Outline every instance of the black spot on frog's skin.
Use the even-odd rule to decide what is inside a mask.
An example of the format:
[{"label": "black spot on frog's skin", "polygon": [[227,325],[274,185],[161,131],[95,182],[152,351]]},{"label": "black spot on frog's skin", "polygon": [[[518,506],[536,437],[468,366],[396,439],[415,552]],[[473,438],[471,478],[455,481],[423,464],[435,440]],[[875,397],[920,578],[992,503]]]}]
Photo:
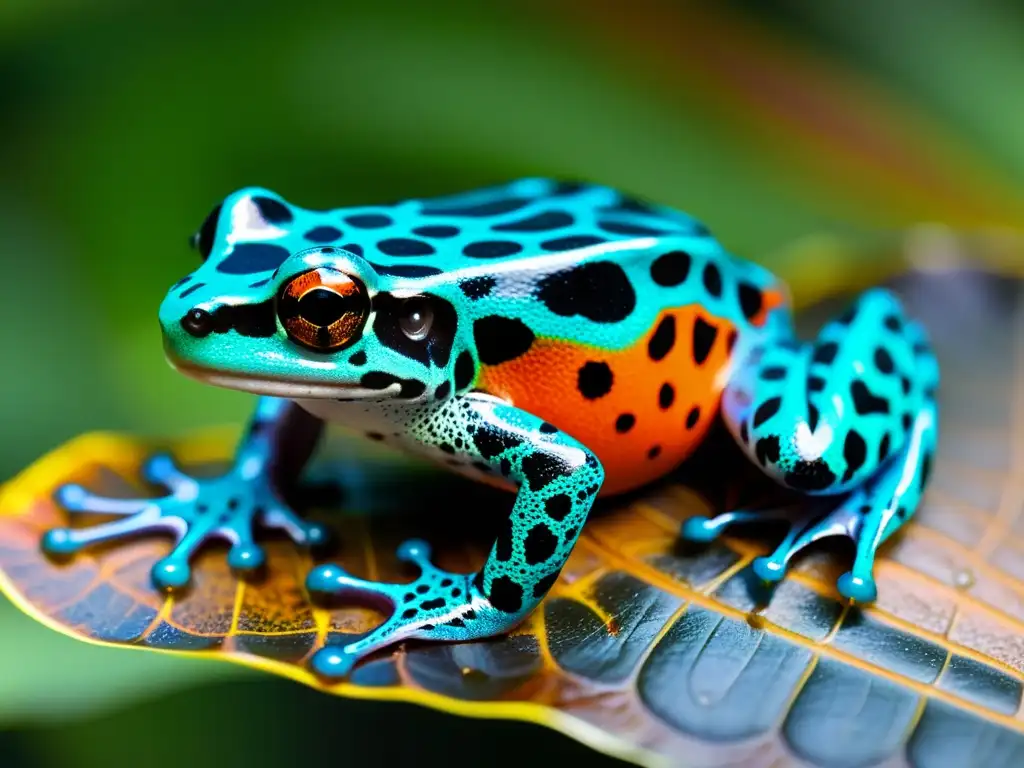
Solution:
[{"label": "black spot on frog's skin", "polygon": [[583,397],[589,400],[595,400],[609,393],[613,384],[613,374],[607,363],[603,362],[588,361],[578,370],[577,385],[578,389]]},{"label": "black spot on frog's skin", "polygon": [[489,295],[497,283],[494,277],[486,275],[467,279],[460,281],[459,286],[463,293],[471,300],[478,300]]},{"label": "black spot on frog's skin", "polygon": [[382,265],[370,264],[381,275],[393,276],[411,278],[422,278],[436,276],[442,274],[443,270],[433,267],[421,265],[407,265],[403,264],[389,265]]},{"label": "black spot on frog's skin", "polygon": [[426,226],[418,227],[412,230],[413,234],[424,237],[437,238],[449,238],[458,235],[460,231],[457,227],[446,225],[435,225],[431,226]]},{"label": "black spot on frog's skin", "polygon": [[438,400],[444,400],[448,398],[451,392],[451,382],[444,382],[435,389],[434,397]]},{"label": "black spot on frog's skin", "polygon": [[521,439],[507,432],[491,428],[481,428],[476,430],[472,437],[476,449],[482,458],[489,460],[498,456],[506,451],[514,449],[522,444]]},{"label": "black spot on frog's skin", "polygon": [[265,279],[261,280],[251,283],[249,287],[252,288],[257,288],[265,286],[270,283],[270,277]]},{"label": "black spot on frog's skin", "polygon": [[400,386],[398,397],[405,399],[412,399],[418,397],[424,393],[426,389],[425,383],[417,379],[402,379],[386,372],[372,371],[363,375],[360,381],[361,386],[369,389],[380,390],[386,389],[397,382]]},{"label": "black spot on frog's skin", "polygon": [[500,258],[516,254],[522,251],[522,245],[512,241],[505,241],[497,240],[495,241],[480,241],[468,244],[463,249],[463,254],[468,257],[485,259]]},{"label": "black spot on frog's skin", "polygon": [[545,276],[537,284],[537,298],[553,313],[562,317],[582,316],[595,322],[604,323],[620,322],[630,316],[636,305],[636,295],[628,277],[620,265],[605,261],[587,263]]},{"label": "black spot on frog's skin", "polygon": [[815,431],[820,417],[820,413],[817,407],[812,404],[808,404],[808,409],[807,424],[812,433]]},{"label": "black spot on frog's skin", "polygon": [[181,279],[171,286],[170,291],[178,289],[186,284],[192,279],[193,275],[187,275]]},{"label": "black spot on frog's skin", "polygon": [[216,230],[222,208],[222,204],[218,204],[211,211],[203,222],[199,230],[190,240],[190,244],[200,255],[204,262],[208,258],[212,250]]},{"label": "black spot on frog's skin", "polygon": [[770,366],[762,369],[759,373],[760,379],[767,381],[775,381],[784,379],[787,373],[787,369],[780,366]]},{"label": "black spot on frog's skin", "polygon": [[630,413],[623,413],[618,416],[615,423],[615,428],[618,433],[623,434],[631,430],[635,426],[636,420],[635,416]]},{"label": "black spot on frog's skin", "polygon": [[205,283],[201,282],[197,282],[183,291],[179,294],[179,298],[183,299],[204,287],[205,287]]},{"label": "black spot on frog's skin", "polygon": [[582,236],[570,236],[548,240],[541,243],[541,247],[545,250],[553,252],[558,252],[578,249],[595,245],[606,242],[604,238],[593,236],[580,235]]},{"label": "black spot on frog's skin", "polygon": [[567,213],[559,211],[549,211],[516,221],[508,223],[496,225],[491,228],[495,231],[510,232],[542,232],[567,227],[574,223],[573,217]]},{"label": "black spot on frog's skin", "polygon": [[467,205],[456,205],[440,203],[426,204],[420,212],[424,215],[435,215],[459,217],[484,218],[510,213],[523,207],[531,201],[526,198],[510,196],[505,198]]},{"label": "black spot on frog's skin", "polygon": [[540,579],[534,586],[532,593],[534,598],[541,598],[545,596],[557,580],[561,571],[558,571]]},{"label": "black spot on frog's skin", "polygon": [[561,180],[556,183],[553,189],[550,190],[548,194],[552,197],[568,197],[577,195],[591,188],[593,185],[584,182],[571,180]]},{"label": "black spot on frog's skin", "polygon": [[393,222],[391,218],[382,214],[357,214],[346,217],[344,221],[351,226],[362,229],[378,229],[391,226]]},{"label": "black spot on frog's skin", "polygon": [[663,254],[654,261],[651,266],[651,275],[654,282],[658,285],[665,287],[675,287],[686,281],[692,265],[692,258],[686,251],[676,250]]},{"label": "black spot on frog's skin", "polygon": [[892,315],[888,315],[883,322],[884,326],[889,330],[895,333],[900,333],[904,327],[902,321],[898,316]]},{"label": "black spot on frog's skin", "polygon": [[272,224],[288,223],[293,221],[293,215],[287,206],[279,201],[265,196],[258,196],[251,199],[256,206],[265,222]]},{"label": "black spot on frog's skin", "polygon": [[889,374],[893,372],[895,368],[894,362],[888,351],[880,347],[874,351],[874,362],[877,369],[884,374]]},{"label": "black spot on frog's skin", "polygon": [[767,466],[767,462],[777,463],[780,457],[780,441],[778,436],[773,435],[759,439],[755,445],[755,455],[760,465],[763,467]]},{"label": "black spot on frog's skin", "polygon": [[384,254],[395,257],[408,257],[427,256],[435,253],[434,247],[425,241],[407,238],[388,238],[377,243],[377,248]]},{"label": "black spot on frog's skin", "polygon": [[545,562],[553,556],[557,547],[558,539],[544,523],[537,523],[527,534],[525,542],[525,559],[528,564],[533,565]]},{"label": "black spot on frog's skin", "polygon": [[537,491],[545,487],[558,478],[570,476],[574,468],[559,456],[545,453],[538,451],[523,458],[521,462],[521,468],[531,490]]},{"label": "black spot on frog's skin", "polygon": [[302,236],[307,240],[317,243],[325,243],[332,242],[338,239],[342,236],[342,232],[335,227],[327,226],[319,226],[308,231]]},{"label": "black spot on frog's skin", "polygon": [[828,365],[833,362],[838,351],[838,345],[832,342],[828,342],[816,346],[812,357],[812,362]]},{"label": "black spot on frog's skin", "polygon": [[201,338],[213,333],[225,333],[232,330],[246,337],[265,338],[275,335],[277,331],[277,321],[272,299],[258,304],[244,305],[221,305],[210,312],[198,308],[190,311],[181,318],[180,324],[185,331],[194,337]]},{"label": "black spot on frog's skin", "polygon": [[704,286],[709,295],[716,298],[720,298],[722,294],[722,278],[721,273],[717,266],[710,260],[704,267],[702,278]]},{"label": "black spot on frog's skin", "polygon": [[865,462],[867,455],[867,446],[865,441],[861,435],[855,430],[850,430],[847,434],[845,439],[843,452],[846,463],[846,470],[842,478],[844,483],[852,479],[853,475]]},{"label": "black spot on frog's skin", "polygon": [[475,365],[471,354],[467,351],[463,351],[459,355],[456,360],[454,371],[455,379],[455,387],[457,391],[461,391],[471,386],[475,376]]},{"label": "black spot on frog's skin", "polygon": [[878,459],[879,463],[883,463],[888,459],[890,448],[890,436],[887,432],[881,439],[879,447],[879,455]]},{"label": "black spot on frog's skin", "polygon": [[[692,429],[698,423],[700,416],[700,407],[695,406],[688,412],[685,424],[688,429]],[[746,422],[742,425],[746,427]]]},{"label": "black spot on frog's skin", "polygon": [[548,422],[543,422],[539,428],[540,433],[545,434],[553,434],[557,432],[558,428],[554,425]]},{"label": "black spot on frog's skin", "polygon": [[863,381],[857,379],[851,386],[851,395],[854,405],[855,410],[858,415],[881,414],[889,414],[889,404],[886,399],[875,396],[867,387]]},{"label": "black spot on frog's skin", "polygon": [[420,605],[420,609],[424,611],[429,611],[444,608],[446,604],[444,597],[422,602]]},{"label": "black spot on frog's skin", "polygon": [[217,271],[226,274],[252,274],[277,269],[290,255],[289,251],[281,246],[264,243],[243,243],[235,246],[231,253],[217,265]]},{"label": "black spot on frog's skin", "polygon": [[659,391],[658,401],[660,409],[667,410],[673,404],[675,397],[675,391],[671,384],[666,382],[662,386]]},{"label": "black spot on frog's skin", "polygon": [[516,358],[526,353],[530,348],[535,338],[533,331],[522,321],[516,318],[506,318],[495,314],[474,320],[473,330],[477,353],[480,362],[486,365],[496,365]]},{"label": "black spot on frog's skin", "polygon": [[356,366],[360,366],[366,364],[367,360],[367,356],[365,351],[360,351],[353,354],[349,359],[349,364]]},{"label": "black spot on frog's skin", "polygon": [[763,295],[761,290],[755,286],[747,283],[741,283],[738,287],[738,296],[741,309],[746,319],[750,320],[759,314],[763,305]]},{"label": "black spot on frog's skin", "polygon": [[521,586],[507,576],[500,576],[493,579],[488,597],[492,606],[498,610],[507,613],[514,613],[521,610],[523,593]]},{"label": "black spot on frog's skin", "polygon": [[507,561],[511,558],[513,545],[514,536],[513,523],[511,517],[506,517],[500,525],[495,543],[495,556],[498,560],[503,562]]},{"label": "black spot on frog's skin", "polygon": [[785,474],[785,482],[791,489],[806,491],[819,491],[827,489],[835,483],[836,477],[824,460],[819,458],[812,461],[801,460],[796,462],[793,469]]},{"label": "black spot on frog's skin", "polygon": [[694,360],[697,365],[702,365],[708,358],[712,349],[718,333],[718,328],[708,323],[702,318],[698,317],[695,321],[693,329],[693,336],[692,347]]},{"label": "black spot on frog's skin", "polygon": [[648,343],[648,353],[650,358],[656,362],[662,360],[671,350],[675,344],[676,336],[676,321],[674,315],[667,315],[661,321]]},{"label": "black spot on frog's skin", "polygon": [[775,397],[766,400],[756,409],[753,420],[752,425],[755,429],[775,415],[779,410],[781,406],[781,398]]},{"label": "black spot on frog's skin", "polygon": [[826,381],[822,378],[815,376],[810,376],[807,381],[807,388],[809,392],[819,392],[823,391],[826,385]]},{"label": "black spot on frog's skin", "polygon": [[634,224],[620,222],[600,221],[597,225],[605,231],[612,234],[631,236],[656,236],[666,234],[664,230],[661,230],[650,227]]},{"label": "black spot on frog's skin", "polygon": [[407,300],[398,298],[389,293],[378,293],[373,300],[374,317],[373,331],[379,341],[385,346],[424,365],[432,361],[440,367],[448,364],[457,327],[457,314],[453,306],[443,299],[432,295],[419,296],[417,301],[425,302],[434,317],[426,338],[418,340],[411,338],[401,330],[401,320],[408,311]]},{"label": "black spot on frog's skin", "polygon": [[570,498],[567,494],[561,493],[553,496],[546,500],[545,505],[545,511],[548,517],[557,522],[562,522],[570,513],[572,509],[572,502]]},{"label": "black spot on frog's skin", "polygon": [[361,245],[353,243],[349,243],[339,247],[341,251],[342,250],[352,254],[356,256],[363,256],[364,251]]}]

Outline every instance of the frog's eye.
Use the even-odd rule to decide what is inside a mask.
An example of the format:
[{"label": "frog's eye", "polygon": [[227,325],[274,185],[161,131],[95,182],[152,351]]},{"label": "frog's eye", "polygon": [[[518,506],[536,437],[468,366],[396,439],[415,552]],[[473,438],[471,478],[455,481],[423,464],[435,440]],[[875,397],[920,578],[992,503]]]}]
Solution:
[{"label": "frog's eye", "polygon": [[303,346],[321,352],[332,352],[342,349],[357,340],[369,312],[369,300],[364,286],[357,280],[339,271],[322,267],[302,273],[292,278],[279,292],[277,306],[278,315],[290,339]]},{"label": "frog's eye", "polygon": [[401,309],[403,313],[399,320],[399,325],[403,333],[412,340],[421,341],[427,337],[430,331],[434,318],[433,312],[427,301],[419,297],[414,297],[406,301]]},{"label": "frog's eye", "polygon": [[220,214],[223,205],[218,203],[208,215],[202,224],[198,232],[191,236],[189,243],[192,248],[198,251],[204,262],[208,258],[212,250],[215,233]]}]

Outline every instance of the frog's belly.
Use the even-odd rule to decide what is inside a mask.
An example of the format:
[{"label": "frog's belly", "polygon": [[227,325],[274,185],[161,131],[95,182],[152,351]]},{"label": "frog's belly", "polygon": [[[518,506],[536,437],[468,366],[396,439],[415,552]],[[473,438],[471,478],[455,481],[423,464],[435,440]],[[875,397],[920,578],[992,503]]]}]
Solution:
[{"label": "frog's belly", "polygon": [[[717,414],[736,332],[731,323],[708,314],[700,307],[692,306],[665,311],[636,346],[612,352],[556,339],[537,339],[525,355],[496,366],[483,366],[475,386],[549,421],[594,451],[607,473],[602,494],[621,493],[652,481],[679,465],[703,441]],[[667,330],[674,322],[674,334]]]}]

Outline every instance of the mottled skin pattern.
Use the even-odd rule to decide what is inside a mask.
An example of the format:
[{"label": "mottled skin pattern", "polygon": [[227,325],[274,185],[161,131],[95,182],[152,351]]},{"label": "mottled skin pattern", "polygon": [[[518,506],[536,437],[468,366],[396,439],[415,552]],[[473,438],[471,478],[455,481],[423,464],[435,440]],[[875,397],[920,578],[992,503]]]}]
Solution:
[{"label": "mottled skin pattern", "polygon": [[[762,578],[778,581],[794,553],[825,535],[848,535],[858,544],[854,567],[838,584],[844,596],[865,602],[875,598],[871,572],[875,549],[917,508],[935,446],[937,365],[921,327],[904,317],[891,293],[870,290],[811,344],[795,340],[784,289],[767,270],[727,254],[699,223],[679,212],[632,199],[607,187],[528,179],[448,198],[321,212],[300,209],[265,189],[245,189],[231,195],[209,215],[192,241],[204,264],[170,290],[159,311],[168,357],[178,369],[201,380],[262,395],[233,471],[220,479],[191,479],[161,455],[150,462],[147,475],[172,491],[166,498],[133,501],[98,497],[77,486],[64,487],[58,497],[69,510],[121,514],[114,523],[48,532],[43,546],[53,554],[69,554],[88,544],[146,531],[171,530],[179,543],[152,571],[157,587],[174,588],[188,584],[190,555],[211,536],[231,541],[230,564],[241,571],[262,565],[263,554],[252,538],[255,523],[283,529],[299,544],[316,544],[326,533],[288,510],[276,490],[299,474],[326,420],[426,457],[479,480],[516,490],[515,502],[482,569],[474,575],[445,573],[430,565],[427,544],[407,541],[398,554],[422,570],[412,584],[377,584],[354,578],[335,565],[317,567],[307,578],[311,593],[377,601],[392,611],[386,623],[355,643],[322,649],[312,663],[324,675],[345,675],[358,658],[401,639],[462,640],[504,633],[528,615],[555,582],[598,494],[632,489],[674,468],[700,443],[718,412],[751,458],[779,483],[810,495],[834,496],[833,510],[796,525],[776,553],[755,563]],[[712,519],[690,519],[681,533],[689,539],[710,540],[731,523],[762,518],[756,512],[734,511]]]}]

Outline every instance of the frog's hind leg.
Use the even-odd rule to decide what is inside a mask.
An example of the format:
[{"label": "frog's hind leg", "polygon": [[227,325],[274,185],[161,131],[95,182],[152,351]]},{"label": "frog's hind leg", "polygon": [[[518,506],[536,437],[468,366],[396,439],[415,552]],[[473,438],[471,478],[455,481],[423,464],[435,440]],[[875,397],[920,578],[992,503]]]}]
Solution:
[{"label": "frog's hind leg", "polygon": [[[781,579],[794,555],[819,539],[845,535],[857,543],[853,568],[838,581],[843,596],[867,603],[876,597],[872,571],[876,548],[914,514],[921,499],[937,441],[937,411],[935,393],[939,378],[938,366],[923,328],[905,317],[897,299],[889,292],[878,288],[864,293],[843,316],[825,325],[814,344],[800,344],[789,338],[777,338],[755,347],[740,365],[722,400],[727,427],[754,462],[782,485],[811,496],[835,497],[838,506],[824,516],[812,513],[795,522],[788,536],[773,554],[755,561],[755,571],[768,582]],[[757,513],[729,512],[726,517],[688,522],[683,531],[684,538],[708,540],[729,524],[759,520]]]}]

